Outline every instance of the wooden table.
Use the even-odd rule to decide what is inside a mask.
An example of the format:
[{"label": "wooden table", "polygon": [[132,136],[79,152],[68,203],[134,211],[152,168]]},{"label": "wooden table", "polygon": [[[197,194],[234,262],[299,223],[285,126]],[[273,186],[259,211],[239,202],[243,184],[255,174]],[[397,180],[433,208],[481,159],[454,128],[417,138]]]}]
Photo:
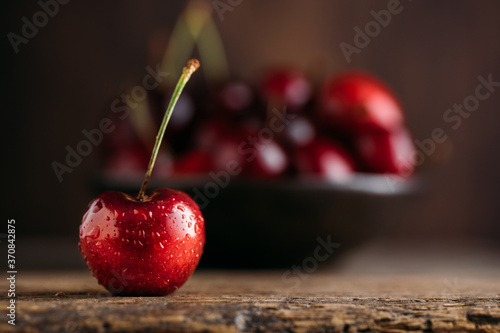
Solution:
[{"label": "wooden table", "polygon": [[[222,332],[250,331],[277,332],[500,332],[500,283],[498,271],[476,274],[377,274],[346,274],[322,271],[301,275],[291,274],[283,277],[283,271],[208,271],[198,270],[185,286],[172,295],[164,297],[113,297],[100,286],[88,271],[32,272],[19,273],[17,284],[17,319],[15,327],[8,324],[3,313],[0,325],[0,332]],[[8,299],[2,293],[1,306],[4,314]],[[2,291],[6,287],[2,281]]]}]

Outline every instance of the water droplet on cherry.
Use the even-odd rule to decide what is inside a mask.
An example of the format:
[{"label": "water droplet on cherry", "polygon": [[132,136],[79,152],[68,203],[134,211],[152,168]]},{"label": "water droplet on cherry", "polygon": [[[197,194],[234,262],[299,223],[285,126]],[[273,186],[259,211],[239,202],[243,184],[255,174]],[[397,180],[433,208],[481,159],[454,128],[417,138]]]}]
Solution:
[{"label": "water droplet on cherry", "polygon": [[165,248],[164,247],[161,241],[159,242],[154,244],[154,248],[157,250],[161,250]]},{"label": "water droplet on cherry", "polygon": [[103,205],[101,201],[97,201],[94,206],[92,212],[95,213],[99,212],[103,207]]},{"label": "water droplet on cherry", "polygon": [[88,232],[86,237],[88,237],[92,239],[94,239],[98,238],[100,234],[100,230],[98,226],[92,226],[92,227],[89,232]]}]

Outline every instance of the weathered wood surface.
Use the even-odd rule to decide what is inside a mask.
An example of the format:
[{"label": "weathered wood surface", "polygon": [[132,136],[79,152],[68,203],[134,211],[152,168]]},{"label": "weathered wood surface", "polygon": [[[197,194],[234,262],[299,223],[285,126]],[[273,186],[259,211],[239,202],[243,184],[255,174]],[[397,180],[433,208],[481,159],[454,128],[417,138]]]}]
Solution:
[{"label": "weathered wood surface", "polygon": [[[93,277],[87,272],[27,273],[18,275],[17,288],[18,292],[16,327],[8,325],[4,314],[0,324],[0,332],[235,332],[239,331],[290,332],[500,332],[500,279],[498,274],[464,275],[449,274],[387,275],[342,275],[326,272],[303,276],[297,280],[283,279],[282,272],[251,272],[197,271],[187,284],[176,293],[165,297],[113,297],[97,284]],[[6,309],[7,299],[2,294],[1,308]]]}]

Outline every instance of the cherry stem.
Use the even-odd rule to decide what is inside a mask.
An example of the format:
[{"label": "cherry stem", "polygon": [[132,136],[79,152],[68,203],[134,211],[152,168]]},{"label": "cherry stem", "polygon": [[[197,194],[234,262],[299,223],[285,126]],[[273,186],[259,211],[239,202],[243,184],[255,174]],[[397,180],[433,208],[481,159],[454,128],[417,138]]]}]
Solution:
[{"label": "cherry stem", "polygon": [[188,61],[187,66],[183,68],[183,72],[175,88],[167,108],[159,130],[156,139],[146,174],[137,198],[139,201],[143,201],[147,185],[149,181],[165,132],[168,123],[172,114],[177,101],[183,89],[193,73],[197,70],[200,65],[198,59],[192,59]]}]

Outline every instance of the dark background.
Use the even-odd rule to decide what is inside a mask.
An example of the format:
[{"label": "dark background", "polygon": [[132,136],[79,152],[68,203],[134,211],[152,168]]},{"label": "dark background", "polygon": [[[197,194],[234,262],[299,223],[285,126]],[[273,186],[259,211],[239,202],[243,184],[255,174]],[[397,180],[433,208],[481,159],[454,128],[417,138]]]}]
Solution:
[{"label": "dark background", "polygon": [[[404,104],[408,125],[418,140],[429,138],[433,129],[441,126],[450,139],[428,158],[422,174],[426,189],[422,195],[415,198],[398,224],[380,231],[379,237],[424,242],[432,240],[458,242],[466,246],[483,242],[498,243],[500,232],[499,184],[500,90],[496,91],[455,131],[443,119],[443,112],[474,92],[478,82],[477,77],[492,74],[494,81],[500,81],[499,1],[402,1],[403,11],[393,16],[391,21],[348,65],[338,45],[343,41],[353,44],[355,26],[362,28],[373,19],[369,11],[386,9],[388,1],[244,1],[226,13],[222,22],[215,13],[214,19],[220,29],[232,74],[255,82],[267,67],[278,64],[291,64],[313,73],[320,78],[344,69],[359,68],[373,72],[393,88]],[[92,2],[73,0],[59,8],[58,14],[15,54],[6,36],[10,31],[20,35],[23,15],[30,19],[41,7],[34,1],[9,1],[3,11],[3,57],[4,78],[2,121],[3,144],[2,173],[2,211],[4,219],[15,218],[18,222],[18,237],[51,239],[60,236],[73,236],[75,244],[81,217],[93,194],[89,181],[99,170],[99,155],[97,149],[59,183],[51,167],[52,161],[64,161],[66,145],[75,146],[82,138],[81,130],[96,128],[111,100],[118,96],[125,82],[141,79],[145,73],[144,67],[159,62],[148,46],[153,35],[171,30],[185,3],[181,1]]]}]

